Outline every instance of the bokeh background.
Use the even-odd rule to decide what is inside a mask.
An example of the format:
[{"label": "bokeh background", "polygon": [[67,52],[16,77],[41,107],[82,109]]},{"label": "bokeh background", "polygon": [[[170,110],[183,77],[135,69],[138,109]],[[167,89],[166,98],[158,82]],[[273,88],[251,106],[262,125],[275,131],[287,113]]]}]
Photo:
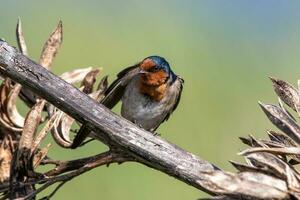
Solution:
[{"label": "bokeh background", "polygon": [[[227,170],[234,171],[227,160],[241,160],[235,153],[244,148],[237,136],[254,135],[258,137],[265,137],[265,131],[272,127],[258,106],[258,100],[276,103],[276,99],[267,76],[275,76],[295,83],[300,76],[300,11],[300,1],[286,0],[267,1],[255,0],[218,0],[187,0],[143,1],[137,0],[121,1],[108,1],[88,0],[84,1],[64,0],[39,1],[35,0],[20,1],[16,0],[1,0],[0,25],[0,36],[15,45],[15,27],[18,15],[22,18],[24,32],[31,57],[37,61],[44,42],[61,18],[64,28],[64,41],[53,67],[53,71],[57,74],[80,67],[99,66],[104,68],[103,74],[109,74],[111,81],[122,68],[133,64],[147,56],[156,54],[165,57],[170,63],[175,72],[185,79],[184,90],[181,103],[169,121],[161,126],[158,131],[168,140]],[[93,199],[97,198],[115,200],[124,199],[165,200],[196,199],[207,195],[162,173],[135,163],[127,163],[120,166],[115,165],[95,169],[66,184],[57,194],[54,199]],[[52,158],[69,159],[94,154],[105,149],[101,144],[94,143],[74,151],[58,149],[54,145],[50,151]],[[119,106],[114,110],[119,113]]]}]

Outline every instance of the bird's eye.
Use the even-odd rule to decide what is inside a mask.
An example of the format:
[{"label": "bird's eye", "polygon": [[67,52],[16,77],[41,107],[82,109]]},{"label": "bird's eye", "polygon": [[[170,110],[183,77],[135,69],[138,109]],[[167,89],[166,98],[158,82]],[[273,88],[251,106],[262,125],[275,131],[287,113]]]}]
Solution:
[{"label": "bird's eye", "polygon": [[160,69],[159,66],[156,65],[153,69],[154,71],[158,71]]},{"label": "bird's eye", "polygon": [[156,65],[157,66],[154,66],[147,71],[151,72],[156,72],[160,70],[160,67]]}]

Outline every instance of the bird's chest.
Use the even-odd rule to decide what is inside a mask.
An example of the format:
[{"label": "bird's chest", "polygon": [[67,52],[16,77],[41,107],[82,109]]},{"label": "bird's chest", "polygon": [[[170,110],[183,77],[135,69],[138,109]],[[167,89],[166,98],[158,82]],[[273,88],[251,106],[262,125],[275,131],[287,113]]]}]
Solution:
[{"label": "bird's chest", "polygon": [[152,99],[147,95],[141,93],[141,89],[138,84],[137,79],[133,79],[126,88],[125,93],[122,99],[122,110],[121,112],[122,116],[140,125],[147,130],[149,130],[155,127],[163,120],[167,113],[165,109],[166,107],[166,102],[164,98],[162,98],[158,101]]}]

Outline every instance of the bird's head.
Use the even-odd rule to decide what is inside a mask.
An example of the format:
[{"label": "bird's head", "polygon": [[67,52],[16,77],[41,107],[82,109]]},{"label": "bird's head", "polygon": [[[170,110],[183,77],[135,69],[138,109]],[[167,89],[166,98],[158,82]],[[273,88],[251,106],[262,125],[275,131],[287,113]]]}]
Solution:
[{"label": "bird's head", "polygon": [[151,86],[158,86],[162,84],[164,84],[170,79],[168,78],[172,78],[173,72],[172,72],[168,62],[162,57],[158,56],[151,56],[146,58],[139,64],[139,65],[142,82],[144,84]]}]

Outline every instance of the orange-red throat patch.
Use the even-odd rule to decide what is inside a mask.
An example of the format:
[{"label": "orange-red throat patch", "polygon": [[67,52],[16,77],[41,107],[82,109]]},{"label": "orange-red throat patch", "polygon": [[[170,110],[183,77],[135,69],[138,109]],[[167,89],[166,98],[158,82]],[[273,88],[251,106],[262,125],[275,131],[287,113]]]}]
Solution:
[{"label": "orange-red throat patch", "polygon": [[167,83],[166,83],[168,76],[168,74],[163,70],[158,70],[160,71],[144,74],[141,75],[140,86],[140,92],[147,95],[151,98],[156,101],[160,101],[164,96],[167,88]]}]

